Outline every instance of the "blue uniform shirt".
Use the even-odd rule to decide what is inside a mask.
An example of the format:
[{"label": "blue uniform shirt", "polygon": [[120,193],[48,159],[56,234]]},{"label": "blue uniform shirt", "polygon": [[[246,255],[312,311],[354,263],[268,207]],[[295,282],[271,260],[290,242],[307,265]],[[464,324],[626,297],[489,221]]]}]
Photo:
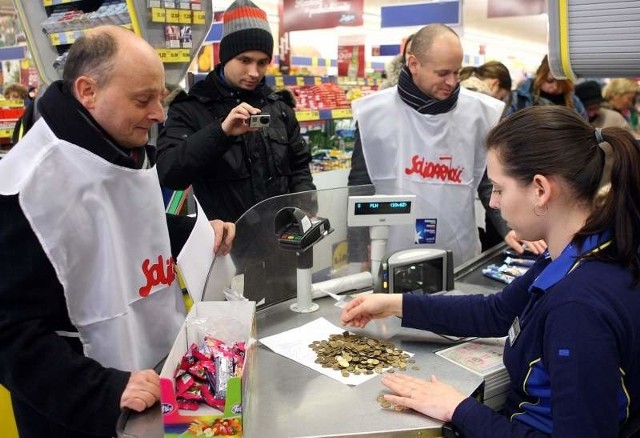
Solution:
[{"label": "blue uniform shirt", "polygon": [[631,273],[620,265],[593,260],[579,260],[580,254],[603,249],[609,244],[608,234],[589,237],[580,248],[573,244],[568,245],[557,259],[552,261],[547,255],[541,256],[527,273],[513,282],[501,292],[491,296],[427,296],[405,295],[403,302],[403,325],[451,335],[488,337],[505,336],[517,315],[522,329],[513,343],[507,342],[504,353],[504,362],[511,380],[510,389],[504,413],[497,413],[469,398],[459,405],[453,416],[453,421],[467,438],[482,437],[556,436],[561,437],[617,437],[620,426],[628,417],[639,410],[640,384],[640,287],[633,287]]}]

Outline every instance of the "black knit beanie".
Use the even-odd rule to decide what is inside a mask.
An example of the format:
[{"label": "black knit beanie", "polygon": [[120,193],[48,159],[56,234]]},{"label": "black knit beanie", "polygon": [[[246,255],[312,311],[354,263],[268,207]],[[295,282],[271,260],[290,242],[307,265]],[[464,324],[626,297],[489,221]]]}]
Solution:
[{"label": "black knit beanie", "polygon": [[273,53],[273,38],[267,18],[266,13],[250,0],[235,0],[224,13],[223,18],[223,33],[219,49],[220,61],[223,65],[239,54],[248,51],[256,50],[263,52],[272,57]]}]

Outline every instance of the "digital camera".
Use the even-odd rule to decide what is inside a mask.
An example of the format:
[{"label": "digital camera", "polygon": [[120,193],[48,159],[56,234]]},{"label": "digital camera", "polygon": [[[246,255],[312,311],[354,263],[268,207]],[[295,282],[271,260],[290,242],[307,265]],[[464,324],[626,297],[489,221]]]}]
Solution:
[{"label": "digital camera", "polygon": [[255,115],[251,115],[250,117],[249,126],[252,128],[264,128],[269,126],[270,122],[270,115],[268,114],[259,114]]}]

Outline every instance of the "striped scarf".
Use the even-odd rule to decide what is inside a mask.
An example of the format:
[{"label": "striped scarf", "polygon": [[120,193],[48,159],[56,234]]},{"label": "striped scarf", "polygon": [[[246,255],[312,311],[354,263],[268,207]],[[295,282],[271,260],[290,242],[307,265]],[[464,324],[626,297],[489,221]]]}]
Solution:
[{"label": "striped scarf", "polygon": [[449,112],[457,103],[460,87],[459,82],[452,94],[447,98],[443,100],[437,100],[427,95],[418,88],[413,81],[408,67],[405,65],[403,67],[398,80],[398,92],[403,102],[420,113],[434,115]]}]

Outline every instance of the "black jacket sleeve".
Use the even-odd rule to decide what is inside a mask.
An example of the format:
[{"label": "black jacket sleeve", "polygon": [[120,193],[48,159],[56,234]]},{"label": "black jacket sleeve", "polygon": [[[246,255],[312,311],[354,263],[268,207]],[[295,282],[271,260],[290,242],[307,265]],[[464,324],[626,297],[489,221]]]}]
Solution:
[{"label": "black jacket sleeve", "polygon": [[485,169],[483,177],[478,187],[478,196],[485,210],[487,219],[490,220],[497,231],[503,239],[510,230],[500,213],[500,211],[489,206],[493,185],[489,180]]},{"label": "black jacket sleeve", "polygon": [[33,413],[27,420],[18,424],[25,436],[38,436],[37,430],[65,430],[74,431],[64,436],[77,436],[81,433],[102,436],[114,436],[116,423],[120,413],[120,399],[131,373],[104,367],[94,360],[84,356],[79,342],[73,338],[62,338],[55,331],[76,331],[69,320],[62,287],[50,262],[19,205],[18,196],[0,196],[0,383],[11,392],[17,416],[26,409]]},{"label": "black jacket sleeve", "polygon": [[283,102],[279,106],[285,120],[290,149],[290,167],[291,171],[289,179],[289,190],[293,193],[310,190],[315,190],[309,165],[311,160],[310,150],[309,146],[300,133],[300,126],[296,118],[295,113],[289,106]]},{"label": "black jacket sleeve", "polygon": [[196,221],[196,217],[174,215],[172,214],[166,214],[168,228],[172,255],[175,261],[177,257],[194,227]]},{"label": "black jacket sleeve", "polygon": [[348,178],[348,186],[364,185],[368,185],[372,184],[368,171],[363,152],[363,148],[359,132],[359,127],[356,126],[354,147],[351,162],[351,169]]},{"label": "black jacket sleeve", "polygon": [[[348,186],[371,185],[372,183],[367,168],[358,126],[356,125],[354,149],[352,154],[351,169],[348,178]],[[349,252],[348,258],[349,262],[362,262],[370,260],[369,247],[370,240],[369,235],[369,229],[366,227],[354,227],[349,228],[347,236]],[[374,195],[373,187],[369,194]]]},{"label": "black jacket sleeve", "polygon": [[203,123],[203,116],[209,112],[196,101],[181,99],[173,102],[169,109],[166,121],[159,133],[157,167],[160,181],[163,186],[176,190],[183,190],[190,186],[195,179],[211,171],[212,165],[224,155],[234,142],[233,137],[228,137],[221,128],[221,121],[212,117],[209,123]]}]

